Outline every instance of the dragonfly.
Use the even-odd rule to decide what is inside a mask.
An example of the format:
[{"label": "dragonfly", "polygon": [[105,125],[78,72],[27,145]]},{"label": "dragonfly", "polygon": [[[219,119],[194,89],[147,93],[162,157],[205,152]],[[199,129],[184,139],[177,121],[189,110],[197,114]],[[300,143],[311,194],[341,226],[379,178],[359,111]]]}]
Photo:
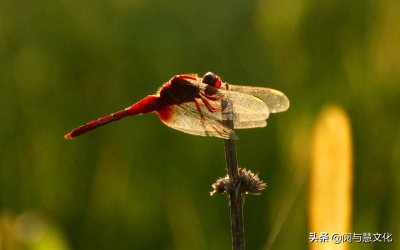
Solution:
[{"label": "dragonfly", "polygon": [[[214,137],[226,139],[238,139],[234,129],[242,129],[264,127],[268,124],[266,121],[270,113],[274,113],[286,111],[289,107],[290,103],[286,95],[279,91],[274,89],[263,87],[243,86],[230,84],[223,82],[219,76],[211,72],[207,72],[202,78],[195,74],[187,74],[175,75],[167,82],[160,87],[156,94],[148,96],[126,108],[111,114],[89,122],[81,126],[74,129],[63,137],[66,139],[72,139],[94,129],[125,117],[150,113],[156,113],[164,124],[179,131],[193,135]],[[221,104],[223,100],[228,100],[230,104],[231,119],[234,127],[226,125],[224,112],[224,108]]]}]

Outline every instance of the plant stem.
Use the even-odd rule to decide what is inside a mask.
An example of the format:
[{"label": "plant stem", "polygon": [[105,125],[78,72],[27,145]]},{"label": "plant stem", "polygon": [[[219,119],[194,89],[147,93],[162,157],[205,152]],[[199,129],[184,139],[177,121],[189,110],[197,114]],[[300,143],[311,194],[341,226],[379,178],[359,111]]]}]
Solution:
[{"label": "plant stem", "polygon": [[[232,250],[244,250],[244,234],[243,211],[243,204],[242,195],[240,191],[240,184],[237,161],[235,139],[224,139],[225,151],[225,155],[228,175],[231,183],[232,183],[232,189],[229,190],[231,227],[232,241]],[[221,103],[223,114],[223,122],[229,127],[233,129],[234,126],[233,121],[233,117],[232,102],[226,99],[222,99]]]}]

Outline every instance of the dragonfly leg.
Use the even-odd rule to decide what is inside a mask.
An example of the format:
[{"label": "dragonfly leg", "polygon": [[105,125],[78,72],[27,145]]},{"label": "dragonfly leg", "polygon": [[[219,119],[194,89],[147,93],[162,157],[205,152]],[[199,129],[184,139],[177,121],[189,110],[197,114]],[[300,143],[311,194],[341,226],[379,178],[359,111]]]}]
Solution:
[{"label": "dragonfly leg", "polygon": [[198,98],[194,98],[194,102],[197,110],[202,120],[204,119],[204,116],[199,103],[200,100]]},{"label": "dragonfly leg", "polygon": [[[197,98],[194,98],[194,102],[196,106],[196,108],[200,116],[201,124],[202,122],[203,127],[206,127],[204,123],[205,123],[205,120],[204,115],[202,111],[199,103],[201,101]],[[208,135],[210,133],[207,131],[204,132]]]},{"label": "dragonfly leg", "polygon": [[[221,111],[221,107],[215,107],[208,101],[207,97],[201,94],[200,97],[200,98],[205,105],[208,109],[212,113]],[[223,97],[218,98],[220,99]],[[212,98],[211,100],[213,100]]]},{"label": "dragonfly leg", "polygon": [[[201,121],[204,127],[206,127],[204,123],[207,122],[201,109],[199,101],[203,101],[203,103],[205,103],[203,99],[201,98],[194,98],[194,102],[196,106],[196,108],[200,116],[201,120]],[[216,133],[222,136],[224,135],[216,125],[212,123],[208,124],[211,125]],[[205,132],[208,136],[212,136],[212,134],[210,134],[210,131],[205,131]],[[216,108],[212,107],[210,103],[206,100],[206,101],[211,107],[215,109]],[[207,105],[206,103],[207,108],[210,109]],[[212,112],[211,109],[210,112]]]},{"label": "dragonfly leg", "polygon": [[214,95],[209,95],[205,93],[201,93],[199,94],[206,98],[213,101],[218,101],[220,100],[225,96],[223,95],[222,94],[218,96]]}]

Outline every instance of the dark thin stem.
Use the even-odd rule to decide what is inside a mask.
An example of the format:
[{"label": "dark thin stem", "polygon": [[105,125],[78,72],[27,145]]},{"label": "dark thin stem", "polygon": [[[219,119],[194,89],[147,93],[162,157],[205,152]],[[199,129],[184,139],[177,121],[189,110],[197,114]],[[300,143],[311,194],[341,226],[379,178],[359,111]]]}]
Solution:
[{"label": "dark thin stem", "polygon": [[[230,208],[231,227],[232,239],[232,250],[244,250],[244,234],[243,211],[243,203],[242,196],[240,190],[240,184],[237,161],[235,139],[224,139],[225,151],[225,155],[228,175],[233,188],[229,190]],[[233,119],[232,104],[228,99],[223,99],[221,103],[223,114],[223,122],[229,127],[233,129]]]}]

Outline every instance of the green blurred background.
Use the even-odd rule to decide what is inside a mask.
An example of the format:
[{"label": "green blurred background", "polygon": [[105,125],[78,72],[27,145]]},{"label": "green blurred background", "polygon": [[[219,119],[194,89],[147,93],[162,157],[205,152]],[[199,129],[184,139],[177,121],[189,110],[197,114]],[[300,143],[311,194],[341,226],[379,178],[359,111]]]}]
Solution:
[{"label": "green blurred background", "polygon": [[[354,156],[353,232],[391,232],[396,240],[400,234],[400,111],[400,2],[396,0],[368,1],[297,1],[293,0],[243,1],[147,1],[143,0],[53,1],[28,1],[0,0],[0,82],[1,90],[0,155],[0,248],[13,249],[230,249],[228,200],[224,196],[209,197],[211,185],[217,177],[225,175],[223,140],[191,136],[165,127],[154,114],[129,118],[94,131],[71,141],[64,140],[63,136],[73,128],[90,120],[123,108],[156,91],[160,85],[176,74],[195,72],[201,75],[208,71],[217,72],[226,82],[271,87],[283,91],[291,99],[291,107],[287,112],[269,117],[268,128],[238,131],[240,139],[237,145],[239,164],[259,173],[269,186],[261,196],[248,196],[245,205],[246,249],[264,249],[269,235],[277,233],[272,249],[305,249],[308,241],[307,206],[307,175],[310,162],[310,139],[316,115],[326,104],[337,104],[346,111],[352,124]],[[395,249],[393,244],[352,244],[350,249]],[[282,210],[288,213],[280,223],[275,221]],[[276,230],[275,224],[282,225],[281,230]]]}]

